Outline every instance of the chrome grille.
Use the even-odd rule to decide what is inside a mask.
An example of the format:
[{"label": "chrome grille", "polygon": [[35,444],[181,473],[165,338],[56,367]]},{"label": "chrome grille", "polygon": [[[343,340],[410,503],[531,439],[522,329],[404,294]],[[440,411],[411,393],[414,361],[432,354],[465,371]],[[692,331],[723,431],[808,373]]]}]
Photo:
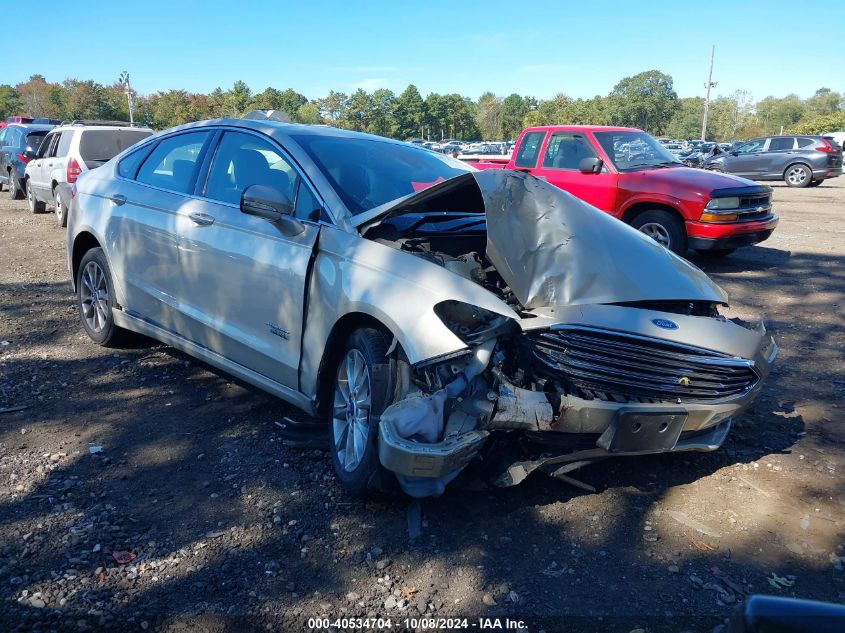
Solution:
[{"label": "chrome grille", "polygon": [[733,398],[751,389],[759,379],[751,361],[731,357],[712,351],[650,338],[597,329],[570,326],[528,333],[534,356],[548,369],[559,375],[582,397],[618,402],[709,402]]}]

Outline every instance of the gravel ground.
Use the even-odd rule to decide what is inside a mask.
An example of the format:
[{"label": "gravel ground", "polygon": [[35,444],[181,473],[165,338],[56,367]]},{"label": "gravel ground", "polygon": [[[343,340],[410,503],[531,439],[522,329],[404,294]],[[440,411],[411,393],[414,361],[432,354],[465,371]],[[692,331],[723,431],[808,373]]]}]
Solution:
[{"label": "gravel ground", "polygon": [[298,411],[168,347],[151,342],[117,353],[97,347],[82,333],[66,274],[64,230],[55,228],[52,215],[31,215],[22,202],[0,199],[0,631],[97,630],[186,631],[307,630],[309,616],[390,618],[394,629],[419,616],[466,617],[471,630],[479,617],[522,619],[528,630],[708,631],[749,594],[762,593],[845,602],[845,500],[843,442],[845,255],[845,177],[811,190],[776,188],[775,201],[782,222],[771,240],[719,262],[695,261],[730,292],[738,316],[765,314],[782,350],[774,371],[754,408],[741,418],[722,450],[712,453],[619,459],[584,468],[575,475],[598,490],[594,495],[538,475],[508,490],[449,489],[443,498],[422,502],[422,536],[409,542],[408,515],[415,507],[402,497],[365,502],[347,497],[334,478],[325,452],[285,445],[278,422],[306,419]]}]

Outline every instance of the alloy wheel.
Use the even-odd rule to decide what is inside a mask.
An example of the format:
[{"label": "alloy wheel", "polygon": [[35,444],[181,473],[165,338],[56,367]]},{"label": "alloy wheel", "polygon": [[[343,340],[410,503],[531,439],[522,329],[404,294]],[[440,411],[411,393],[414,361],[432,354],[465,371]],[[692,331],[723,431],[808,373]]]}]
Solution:
[{"label": "alloy wheel", "polygon": [[61,227],[63,218],[64,210],[61,199],[60,194],[57,187],[55,194],[55,211],[57,218],[57,222]]},{"label": "alloy wheel", "polygon": [[787,174],[787,179],[790,184],[795,185],[799,185],[803,183],[807,178],[806,172],[803,168],[799,167],[792,167]]},{"label": "alloy wheel", "polygon": [[109,290],[105,272],[95,261],[90,261],[84,268],[81,280],[80,295],[83,313],[87,325],[92,331],[97,333],[102,332],[106,325],[110,309],[109,302]]},{"label": "alloy wheel", "polygon": [[671,241],[669,233],[663,225],[656,223],[647,223],[638,228],[641,232],[650,237],[666,248],[669,248]]},{"label": "alloy wheel", "polygon": [[350,349],[340,363],[337,372],[334,397],[332,422],[333,426],[334,447],[340,464],[346,471],[351,472],[357,468],[363,459],[369,438],[369,419],[372,401],[369,371],[363,355],[356,349]]}]

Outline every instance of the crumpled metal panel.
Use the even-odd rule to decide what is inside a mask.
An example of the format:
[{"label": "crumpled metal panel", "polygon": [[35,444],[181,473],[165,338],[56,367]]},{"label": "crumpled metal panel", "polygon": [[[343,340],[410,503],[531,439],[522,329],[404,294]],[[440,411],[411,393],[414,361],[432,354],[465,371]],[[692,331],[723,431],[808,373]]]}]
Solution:
[{"label": "crumpled metal panel", "polygon": [[727,294],[699,269],[622,222],[552,185],[524,173],[501,170],[488,170],[472,173],[481,190],[486,210],[488,239],[487,256],[523,306],[528,309],[546,307],[662,300],[698,300],[727,304]]}]

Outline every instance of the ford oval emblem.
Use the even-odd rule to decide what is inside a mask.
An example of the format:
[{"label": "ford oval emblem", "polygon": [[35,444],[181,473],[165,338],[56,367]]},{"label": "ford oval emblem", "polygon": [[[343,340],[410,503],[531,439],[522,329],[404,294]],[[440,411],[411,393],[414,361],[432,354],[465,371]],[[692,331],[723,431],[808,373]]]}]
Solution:
[{"label": "ford oval emblem", "polygon": [[658,327],[663,329],[670,330],[675,330],[679,328],[678,324],[670,320],[666,319],[652,319],[652,323]]}]

